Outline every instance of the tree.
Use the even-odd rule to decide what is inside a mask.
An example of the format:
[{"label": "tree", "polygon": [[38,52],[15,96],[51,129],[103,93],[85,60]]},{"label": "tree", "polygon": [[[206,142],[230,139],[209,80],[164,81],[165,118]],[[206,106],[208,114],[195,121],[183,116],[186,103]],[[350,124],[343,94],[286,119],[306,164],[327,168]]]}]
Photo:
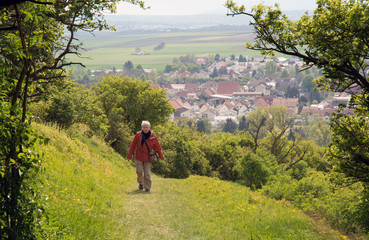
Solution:
[{"label": "tree", "polygon": [[239,62],[247,62],[246,58],[242,55],[240,55],[238,61]]},{"label": "tree", "polygon": [[317,120],[319,121],[314,122],[312,126],[309,129],[309,137],[313,140],[320,146],[327,146],[330,142],[332,133],[330,127],[329,129],[329,124],[325,123],[327,122],[322,119]]},{"label": "tree", "polygon": [[[38,138],[33,137],[30,125],[30,118],[27,112],[29,101],[35,101],[48,90],[48,85],[63,80],[66,75],[63,67],[78,63],[67,60],[67,56],[71,54],[79,55],[81,44],[75,35],[77,31],[91,32],[104,29],[112,29],[103,18],[103,13],[108,11],[114,12],[117,0],[107,1],[89,0],[85,1],[12,1],[0,2],[0,74],[1,78],[0,91],[1,102],[0,107],[1,115],[0,120],[1,138],[0,159],[0,224],[1,228],[0,239],[34,239],[37,203],[33,189],[25,185],[25,181],[36,166],[38,159],[37,153],[33,151],[33,142]],[[128,1],[135,4],[143,5],[142,1]]]},{"label": "tree", "polygon": [[[333,120],[336,124],[333,129],[333,138],[341,139],[351,147],[365,145],[361,138],[351,144],[347,135],[360,136],[357,131],[364,130],[358,120],[367,115],[369,103],[368,99],[369,85],[369,79],[365,70],[368,66],[369,50],[367,25],[368,21],[369,2],[356,0],[351,1],[331,0],[322,0],[317,2],[317,7],[311,16],[306,14],[296,21],[292,21],[279,9],[278,5],[274,8],[265,6],[261,4],[252,8],[251,13],[247,12],[245,6],[237,6],[233,1],[229,0],[226,4],[231,11],[230,15],[236,15],[240,14],[250,16],[253,20],[252,24],[258,36],[254,43],[246,43],[247,48],[261,51],[265,55],[272,55],[276,52],[301,58],[305,64],[304,70],[315,66],[322,69],[323,76],[315,80],[317,86],[333,92],[350,92],[355,96],[351,102],[351,106],[355,107],[357,117],[349,117],[342,113],[334,116]],[[358,167],[362,164],[369,166],[364,155],[369,153],[367,149],[358,155],[351,151],[352,156],[342,157],[347,155],[346,151],[339,154],[337,151],[346,149],[338,141],[334,141],[332,147],[337,144],[334,152],[338,162],[346,162],[341,169],[347,176],[354,177],[353,171],[357,170],[359,174],[367,168]],[[353,92],[352,88],[361,88],[361,93]],[[351,127],[339,123],[342,122],[353,125]],[[350,158],[357,159],[349,162]],[[356,178],[360,181],[364,178]],[[369,171],[365,171],[368,176]],[[365,177],[365,182],[369,182]]]},{"label": "tree", "polygon": [[214,58],[214,61],[219,62],[220,58],[220,55],[217,53]]},{"label": "tree", "polygon": [[241,121],[240,119],[238,130],[240,131],[248,129],[249,125],[249,123],[247,121],[245,116],[242,116]]},{"label": "tree", "polygon": [[144,120],[148,120],[154,126],[158,124],[166,122],[171,114],[175,111],[167,100],[166,94],[165,90],[161,90],[150,86],[150,82],[143,82],[138,79],[132,79],[128,77],[123,78],[111,75],[104,78],[96,84],[93,88],[102,106],[110,124],[113,122],[121,122],[129,126],[132,134],[141,129],[141,122]]},{"label": "tree", "polygon": [[236,130],[237,132],[238,127],[237,123],[230,118],[226,119],[226,122],[223,128],[223,132],[231,133],[235,133]]},{"label": "tree", "polygon": [[147,79],[153,81],[151,82],[156,83],[158,78],[158,74],[156,70],[157,69],[152,69],[149,73],[147,77]]},{"label": "tree", "polygon": [[314,83],[313,84],[314,77],[312,75],[308,74],[309,75],[305,75],[302,80],[301,84],[303,88],[304,88],[309,92],[315,88],[316,87]]},{"label": "tree", "polygon": [[282,70],[281,77],[282,78],[288,78],[289,76],[288,70],[285,68]]},{"label": "tree", "polygon": [[164,72],[167,73],[171,72],[172,70],[172,65],[166,65]]},{"label": "tree", "polygon": [[189,63],[188,65],[187,63],[187,71],[191,72],[192,73],[196,72],[201,69],[201,66],[198,64]]},{"label": "tree", "polygon": [[163,49],[165,46],[165,42],[161,42],[160,44],[153,48],[156,52],[157,51]]},{"label": "tree", "polygon": [[210,77],[214,78],[218,77],[219,74],[217,69],[215,66],[212,73],[210,76]]},{"label": "tree", "polygon": [[259,108],[256,110],[251,112],[247,117],[247,121],[249,124],[249,126],[247,130],[250,134],[252,137],[254,144],[253,149],[253,151],[255,154],[258,147],[259,139],[260,139],[266,136],[266,132],[265,128],[266,122],[269,117],[269,113],[267,108]]},{"label": "tree", "polygon": [[[96,99],[91,90],[85,88],[84,86],[71,81],[67,81],[59,86],[53,86],[53,89],[50,94],[50,99],[46,101],[39,101],[36,105],[45,105],[45,112],[40,114],[36,112],[34,114],[42,120],[46,122],[54,122],[59,128],[66,129],[72,125],[77,123],[81,123],[86,125],[90,128],[88,133],[96,136],[104,137],[106,133],[106,118],[101,109],[96,103]],[[31,112],[35,107],[31,105]]]},{"label": "tree", "polygon": [[270,76],[277,72],[277,63],[274,61],[268,61],[265,66],[265,74],[268,76]]},{"label": "tree", "polygon": [[126,61],[128,62],[125,62],[124,66],[124,70],[126,70],[131,71],[133,68],[134,67],[132,62],[130,61]]},{"label": "tree", "polygon": [[299,96],[299,91],[297,87],[292,87],[288,86],[286,91],[285,96],[287,98],[298,98]]},{"label": "tree", "polygon": [[196,127],[197,131],[207,133],[205,134],[210,134],[212,129],[212,126],[209,118],[204,118],[202,119],[197,121],[196,123]]}]

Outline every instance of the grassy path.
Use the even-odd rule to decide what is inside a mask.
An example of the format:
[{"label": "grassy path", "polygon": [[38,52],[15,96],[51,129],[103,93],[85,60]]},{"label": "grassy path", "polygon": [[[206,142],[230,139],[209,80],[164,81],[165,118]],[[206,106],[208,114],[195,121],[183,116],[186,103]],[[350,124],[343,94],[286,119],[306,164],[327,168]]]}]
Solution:
[{"label": "grassy path", "polygon": [[125,214],[126,227],[129,233],[125,239],[210,239],[251,239],[289,239],[293,240],[304,239],[308,240],[317,239],[345,239],[345,237],[332,230],[318,231],[314,226],[312,220],[300,212],[283,203],[275,202],[236,184],[207,178],[194,176],[184,180],[172,179],[165,179],[154,176],[152,192],[148,193],[138,190],[135,181],[132,181],[132,186],[127,193],[125,205],[126,215]]},{"label": "grassy path", "polygon": [[125,221],[127,221],[127,227],[130,232],[126,239],[179,239],[178,233],[169,225],[166,213],[165,206],[171,204],[169,199],[173,198],[172,194],[173,186],[166,184],[169,182],[164,179],[153,176],[153,187],[151,192],[147,193],[138,189],[135,181],[133,182],[131,191],[128,192],[126,206],[127,213]]}]

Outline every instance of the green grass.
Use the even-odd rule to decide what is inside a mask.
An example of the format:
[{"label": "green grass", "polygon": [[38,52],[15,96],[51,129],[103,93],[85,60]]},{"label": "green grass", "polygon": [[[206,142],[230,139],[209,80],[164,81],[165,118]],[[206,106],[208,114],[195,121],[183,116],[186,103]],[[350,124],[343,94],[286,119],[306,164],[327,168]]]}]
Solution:
[{"label": "green grass", "polygon": [[287,239],[295,240],[300,239],[346,239],[337,232],[325,227],[323,231],[321,226],[316,226],[310,218],[284,202],[279,202],[266,198],[260,194],[238,184],[206,177],[192,176],[187,179],[166,179],[153,175],[152,193],[146,193],[137,189],[135,171],[130,162],[116,153],[102,142],[96,139],[91,139],[75,134],[73,139],[53,128],[37,124],[36,128],[39,133],[50,138],[50,142],[46,145],[39,145],[38,150],[44,153],[42,165],[44,170],[40,175],[41,185],[41,192],[48,197],[46,208],[50,221],[49,225],[44,224],[45,232],[42,239],[194,239]]}]

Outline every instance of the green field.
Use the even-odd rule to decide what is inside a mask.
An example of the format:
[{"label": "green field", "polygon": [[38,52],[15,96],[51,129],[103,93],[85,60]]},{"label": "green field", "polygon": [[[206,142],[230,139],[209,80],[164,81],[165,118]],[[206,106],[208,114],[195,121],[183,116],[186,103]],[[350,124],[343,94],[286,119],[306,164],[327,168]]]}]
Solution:
[{"label": "green field", "polygon": [[[252,56],[261,54],[258,52],[245,49],[245,43],[254,39],[253,35],[249,28],[242,27],[228,29],[220,28],[219,30],[199,31],[199,30],[172,32],[133,34],[111,33],[98,33],[95,38],[92,36],[79,38],[83,41],[86,51],[81,55],[90,59],[78,59],[75,57],[70,59],[74,61],[79,61],[86,65],[88,69],[108,69],[114,67],[121,69],[124,63],[130,60],[135,66],[139,64],[144,68],[155,68],[160,71],[164,69],[166,64],[171,64],[174,58],[189,54],[197,56],[212,56],[219,54],[222,56],[238,55],[242,54]],[[141,48],[145,53],[145,55],[132,55],[137,47]],[[152,49],[164,41],[165,45],[163,49],[156,51]]]}]

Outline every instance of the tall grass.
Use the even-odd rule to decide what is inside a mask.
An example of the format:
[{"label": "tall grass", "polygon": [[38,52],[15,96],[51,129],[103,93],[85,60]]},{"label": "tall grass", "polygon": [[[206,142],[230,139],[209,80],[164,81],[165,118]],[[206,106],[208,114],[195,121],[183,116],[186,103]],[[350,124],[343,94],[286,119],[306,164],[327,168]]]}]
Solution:
[{"label": "tall grass", "polygon": [[66,133],[60,132],[54,128],[41,125],[37,125],[38,132],[51,139],[48,145],[39,146],[39,151],[43,152],[43,170],[40,176],[42,183],[42,192],[47,196],[46,209],[49,219],[49,225],[45,230],[43,238],[54,239],[121,239],[121,235],[126,231],[122,222],[125,194],[130,179],[132,179],[135,173],[129,165],[127,161],[102,142],[91,140],[82,136],[78,139],[69,138]]},{"label": "tall grass", "polygon": [[160,178],[154,175],[152,191],[148,194],[137,189],[135,171],[130,162],[116,153],[103,142],[96,139],[91,139],[75,132],[60,132],[52,127],[35,124],[38,133],[51,139],[47,145],[39,145],[38,150],[43,152],[42,171],[39,176],[40,180],[39,191],[46,196],[45,209],[49,220],[43,224],[44,233],[40,234],[40,239],[204,239],[310,239],[346,239],[331,229],[319,231],[311,219],[285,202],[279,202],[269,199],[238,184],[205,177],[193,176],[185,180]]}]

